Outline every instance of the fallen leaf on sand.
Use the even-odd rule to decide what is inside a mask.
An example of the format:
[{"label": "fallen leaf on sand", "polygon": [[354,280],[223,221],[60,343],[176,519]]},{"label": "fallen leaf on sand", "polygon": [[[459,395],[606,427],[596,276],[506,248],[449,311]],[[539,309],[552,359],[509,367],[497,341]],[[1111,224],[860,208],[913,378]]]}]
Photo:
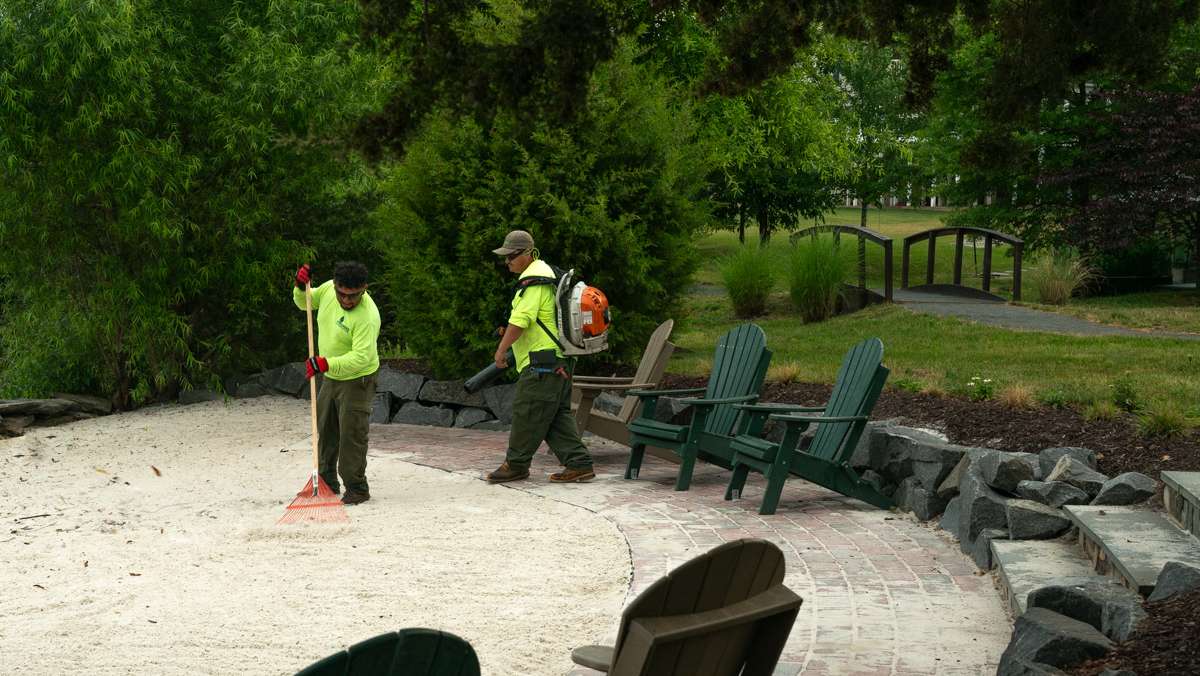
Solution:
[{"label": "fallen leaf on sand", "polygon": [[160,470],[156,467],[152,465],[150,466],[156,476],[161,476],[162,474]]}]

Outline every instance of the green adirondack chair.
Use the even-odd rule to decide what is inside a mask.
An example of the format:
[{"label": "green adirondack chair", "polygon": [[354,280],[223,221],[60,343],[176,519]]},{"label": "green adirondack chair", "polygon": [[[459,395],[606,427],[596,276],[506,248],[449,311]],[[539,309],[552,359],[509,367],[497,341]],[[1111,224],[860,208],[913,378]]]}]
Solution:
[{"label": "green adirondack chair", "polygon": [[[651,446],[669,450],[681,457],[675,490],[688,490],[697,458],[729,469],[732,465],[733,456],[729,446],[735,432],[750,435],[761,433],[762,424],[756,429],[750,426],[751,416],[741,416],[733,404],[757,402],[772,354],[766,348],[766,337],[761,328],[753,324],[743,324],[731,330],[719,338],[714,357],[712,371],[706,388],[667,390],[631,390],[628,394],[640,398],[641,414],[629,423],[631,453],[625,475],[625,479],[637,479],[646,447]],[[656,421],[653,414],[659,397],[703,393],[703,397],[682,400],[694,410],[690,425],[677,425]],[[746,423],[734,428],[743,417]]]},{"label": "green adirondack chair", "polygon": [[615,676],[658,676],[664,674],[719,676],[770,676],[774,672],[803,600],[784,585],[785,556],[775,544],[759,539],[743,539],[723,544],[686,562],[649,586],[623,611],[615,646],[587,645],[572,651],[574,663]]},{"label": "green adirondack chair", "polygon": [[468,642],[452,634],[424,628],[410,628],[395,632],[391,632],[370,638],[323,659],[298,672],[296,676],[480,676],[480,667],[476,654]]},{"label": "green adirondack chair", "polygon": [[[725,500],[738,499],[750,471],[762,473],[767,481],[759,514],[775,513],[785,479],[792,474],[845,495],[884,509],[894,506],[893,501],[861,478],[848,464],[890,371],[882,365],[883,343],[877,338],[870,338],[856,345],[844,357],[829,401],[825,407],[799,409],[801,414],[772,414],[769,418],[785,423],[787,428],[780,443],[776,444],[755,435],[740,435],[732,442],[733,470],[725,496]],[[798,450],[799,439],[809,424],[818,424],[817,430],[807,451]],[[765,406],[741,406],[747,413],[770,414],[771,410]]]}]

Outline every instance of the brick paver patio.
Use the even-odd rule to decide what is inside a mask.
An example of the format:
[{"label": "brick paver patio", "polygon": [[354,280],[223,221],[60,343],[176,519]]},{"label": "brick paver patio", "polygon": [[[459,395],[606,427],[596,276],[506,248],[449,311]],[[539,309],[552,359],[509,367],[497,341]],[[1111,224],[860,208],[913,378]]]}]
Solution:
[{"label": "brick paver patio", "polygon": [[[1012,627],[990,576],[976,574],[975,565],[937,531],[904,515],[885,512],[796,479],[788,482],[777,515],[758,516],[759,484],[752,475],[742,501],[724,502],[725,469],[699,464],[690,491],[673,491],[674,466],[648,456],[638,481],[623,480],[626,448],[592,437],[588,439],[596,464],[597,480],[584,484],[549,484],[545,476],[559,467],[551,454],[538,452],[528,480],[494,487],[498,490],[521,490],[591,510],[613,521],[628,539],[633,563],[633,581],[627,600],[673,568],[709,548],[741,537],[758,537],[777,543],[787,556],[786,584],[805,600],[776,674],[993,674]],[[482,478],[503,460],[507,433],[401,425],[372,425],[371,453],[392,454],[406,461]],[[598,672],[578,668],[573,676],[593,675]],[[596,642],[612,643],[613,635],[596,638]]]}]

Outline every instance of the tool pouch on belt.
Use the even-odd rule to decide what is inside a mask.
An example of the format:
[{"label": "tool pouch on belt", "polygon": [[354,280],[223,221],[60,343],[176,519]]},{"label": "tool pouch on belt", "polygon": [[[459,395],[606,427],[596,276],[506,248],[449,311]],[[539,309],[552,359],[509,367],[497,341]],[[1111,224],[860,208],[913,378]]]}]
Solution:
[{"label": "tool pouch on belt", "polygon": [[558,357],[554,349],[547,349],[545,350],[531,351],[529,354],[529,367],[539,374],[548,373],[553,373],[565,364]]}]

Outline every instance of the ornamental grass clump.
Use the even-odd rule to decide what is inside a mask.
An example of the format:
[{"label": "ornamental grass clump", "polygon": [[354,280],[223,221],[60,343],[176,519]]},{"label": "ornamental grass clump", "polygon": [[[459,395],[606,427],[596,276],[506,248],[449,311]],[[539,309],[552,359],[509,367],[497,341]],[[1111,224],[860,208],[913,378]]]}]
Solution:
[{"label": "ornamental grass clump", "polygon": [[1057,305],[1065,305],[1073,295],[1087,286],[1096,275],[1083,257],[1075,250],[1067,248],[1045,250],[1035,258],[1028,276],[1041,302],[1046,304]]},{"label": "ornamental grass clump", "polygon": [[739,251],[728,258],[721,264],[721,272],[724,284],[733,306],[735,315],[739,318],[749,318],[765,314],[767,301],[774,284],[772,268],[765,249],[752,246],[743,246]]},{"label": "ornamental grass clump", "polygon": [[843,254],[838,244],[831,239],[822,238],[798,242],[792,254],[789,270],[789,290],[792,303],[805,322],[822,321],[834,315],[843,292],[843,282],[851,270],[850,262]]}]

